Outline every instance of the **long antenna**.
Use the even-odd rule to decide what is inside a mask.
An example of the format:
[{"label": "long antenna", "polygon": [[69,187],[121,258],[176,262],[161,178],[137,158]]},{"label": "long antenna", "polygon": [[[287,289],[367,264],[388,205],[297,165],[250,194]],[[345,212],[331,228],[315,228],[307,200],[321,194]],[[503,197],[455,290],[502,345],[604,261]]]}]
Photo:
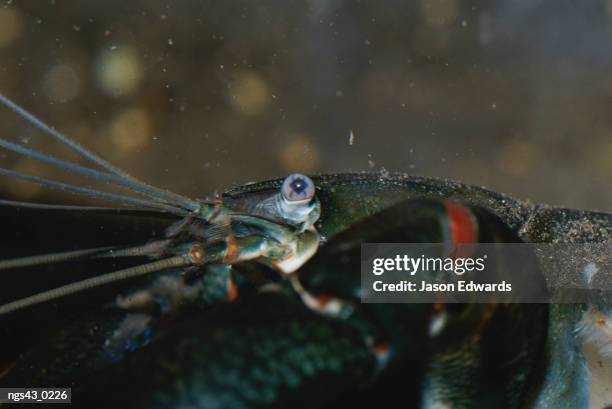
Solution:
[{"label": "long antenna", "polygon": [[76,260],[90,256],[93,258],[114,258],[137,257],[151,257],[162,253],[164,249],[168,244],[170,240],[156,240],[143,245],[130,247],[110,246],[81,249],[72,251],[58,252],[0,260],[0,270],[13,269],[42,265],[46,265]]},{"label": "long antenna", "polygon": [[34,256],[23,257],[0,260],[0,270],[28,267],[45,264],[51,264],[78,259],[84,257],[104,252],[116,248],[114,247],[109,246],[105,247],[101,247],[70,251],[42,254]]},{"label": "long antenna", "polygon": [[183,267],[193,264],[188,256],[180,255],[149,263],[109,273],[73,283],[11,302],[0,306],[0,315],[4,315],[27,307],[63,297],[114,282],[173,268]]}]

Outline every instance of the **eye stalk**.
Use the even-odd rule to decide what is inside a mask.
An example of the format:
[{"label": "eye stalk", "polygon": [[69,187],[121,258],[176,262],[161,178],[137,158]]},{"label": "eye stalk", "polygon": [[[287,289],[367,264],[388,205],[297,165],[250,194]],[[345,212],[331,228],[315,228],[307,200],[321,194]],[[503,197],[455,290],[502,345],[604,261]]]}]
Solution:
[{"label": "eye stalk", "polygon": [[295,173],[286,177],[281,187],[281,192],[283,199],[289,202],[300,202],[309,201],[314,197],[315,191],[315,186],[312,180],[308,177],[304,175]]},{"label": "eye stalk", "polygon": [[281,217],[294,224],[302,224],[303,229],[311,228],[320,215],[320,205],[315,196],[315,184],[309,177],[296,173],[286,177],[282,184],[280,193],[277,200],[278,210]]}]

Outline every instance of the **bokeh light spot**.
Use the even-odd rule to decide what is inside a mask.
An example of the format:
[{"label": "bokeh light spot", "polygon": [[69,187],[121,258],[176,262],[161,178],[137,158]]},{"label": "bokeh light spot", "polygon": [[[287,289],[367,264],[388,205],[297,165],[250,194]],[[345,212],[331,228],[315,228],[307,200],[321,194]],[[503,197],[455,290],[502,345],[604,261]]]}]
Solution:
[{"label": "bokeh light spot", "polygon": [[0,48],[5,48],[11,45],[21,36],[23,29],[23,24],[21,15],[13,8],[0,8]]},{"label": "bokeh light spot", "polygon": [[149,116],[146,111],[140,108],[133,108],[124,111],[115,117],[110,126],[110,135],[113,143],[120,153],[129,153],[147,146],[151,139],[151,122]]},{"label": "bokeh light spot", "polygon": [[126,96],[134,93],[138,88],[141,83],[143,72],[142,64],[137,54],[134,49],[128,46],[117,46],[105,50],[98,56],[96,64],[96,78],[99,88],[112,97],[117,97]]},{"label": "bokeh light spot", "polygon": [[429,26],[436,29],[444,29],[457,17],[458,9],[457,0],[421,0],[421,12],[426,23]]},{"label": "bokeh light spot", "polygon": [[245,115],[255,116],[260,114],[266,109],[270,102],[271,98],[270,92],[266,83],[261,77],[254,73],[249,71],[239,73],[232,82],[229,89],[228,99],[232,107],[237,111]]},{"label": "bokeh light spot", "polygon": [[531,143],[524,141],[513,141],[503,146],[502,146],[498,154],[498,165],[503,172],[513,176],[523,177],[528,175],[532,171],[538,160],[538,152],[535,146]]},{"label": "bokeh light spot", "polygon": [[279,156],[281,164],[287,173],[297,172],[306,173],[312,173],[318,168],[320,160],[319,148],[307,135],[296,135],[290,139],[289,143],[283,146]]},{"label": "bokeh light spot", "polygon": [[50,68],[45,75],[43,82],[43,87],[46,95],[52,102],[67,102],[75,98],[79,94],[81,81],[75,71],[70,66],[61,64]]}]

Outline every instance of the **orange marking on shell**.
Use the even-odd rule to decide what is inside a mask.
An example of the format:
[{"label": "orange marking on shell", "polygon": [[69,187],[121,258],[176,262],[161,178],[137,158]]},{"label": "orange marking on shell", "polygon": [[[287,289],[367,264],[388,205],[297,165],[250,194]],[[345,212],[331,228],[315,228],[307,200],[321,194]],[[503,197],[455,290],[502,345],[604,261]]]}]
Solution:
[{"label": "orange marking on shell", "polygon": [[602,318],[598,318],[600,319],[596,319],[595,323],[598,325],[603,326],[606,324],[606,320]]},{"label": "orange marking on shell", "polygon": [[[448,218],[451,242],[454,247],[451,256],[455,258],[459,258],[468,256],[474,251],[472,246],[467,246],[465,244],[476,243],[478,239],[478,227],[475,218],[469,209],[455,203],[449,201],[445,201],[445,205]],[[460,247],[457,245],[463,245]]]},{"label": "orange marking on shell", "polygon": [[447,211],[450,227],[451,239],[453,244],[458,244],[473,243],[477,241],[477,226],[471,212],[467,208],[446,200],[445,205]]},{"label": "orange marking on shell", "polygon": [[239,247],[234,237],[230,236],[226,239],[226,253],[223,260],[224,264],[233,264],[237,259],[239,255],[240,251]]},{"label": "orange marking on shell", "polygon": [[228,284],[227,297],[227,301],[230,302],[235,301],[238,297],[238,289],[234,282],[230,279]]}]

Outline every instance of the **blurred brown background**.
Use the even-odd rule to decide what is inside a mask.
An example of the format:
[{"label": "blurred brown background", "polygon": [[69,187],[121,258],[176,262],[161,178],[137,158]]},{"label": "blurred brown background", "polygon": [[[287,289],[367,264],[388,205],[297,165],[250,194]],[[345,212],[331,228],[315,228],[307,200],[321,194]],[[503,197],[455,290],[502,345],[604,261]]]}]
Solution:
[{"label": "blurred brown background", "polygon": [[[0,4],[0,91],[67,134],[143,180],[199,198],[236,184],[282,176],[290,172],[373,171],[399,171],[413,174],[447,177],[539,202],[612,211],[612,1],[524,0],[497,2],[453,0],[387,1],[144,1],[102,0],[95,1],[3,0]],[[76,157],[2,109],[0,113],[0,136],[74,161]],[[0,182],[0,197],[34,201],[64,202],[78,199],[3,178]],[[0,166],[54,178],[65,177],[60,172],[2,151]]]}]

